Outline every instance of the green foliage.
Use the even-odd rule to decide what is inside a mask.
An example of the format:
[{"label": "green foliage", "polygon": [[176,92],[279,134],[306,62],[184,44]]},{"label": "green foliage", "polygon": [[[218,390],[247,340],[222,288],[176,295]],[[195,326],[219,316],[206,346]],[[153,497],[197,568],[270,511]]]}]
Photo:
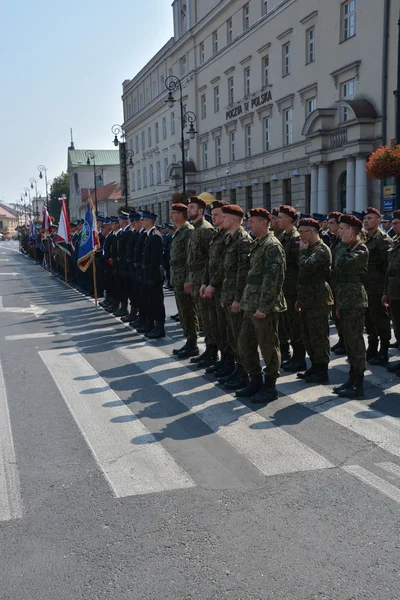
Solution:
[{"label": "green foliage", "polygon": [[60,175],[54,178],[50,190],[50,201],[48,209],[50,215],[54,217],[56,222],[59,222],[61,207],[59,200],[65,194],[67,198],[67,208],[69,208],[69,197],[70,179],[68,173],[62,172]]}]

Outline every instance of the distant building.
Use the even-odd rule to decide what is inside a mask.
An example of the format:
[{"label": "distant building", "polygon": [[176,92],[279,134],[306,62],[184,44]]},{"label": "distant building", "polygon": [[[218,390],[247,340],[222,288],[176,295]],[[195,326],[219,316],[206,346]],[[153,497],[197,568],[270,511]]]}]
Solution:
[{"label": "distant building", "polygon": [[20,212],[0,202],[0,232],[4,237],[5,239],[9,239],[16,234],[16,229],[20,223]]}]

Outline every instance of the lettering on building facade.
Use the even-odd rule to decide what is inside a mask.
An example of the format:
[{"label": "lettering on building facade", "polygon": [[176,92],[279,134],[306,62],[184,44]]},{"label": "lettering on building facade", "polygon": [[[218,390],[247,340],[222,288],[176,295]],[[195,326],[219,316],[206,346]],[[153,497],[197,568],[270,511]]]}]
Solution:
[{"label": "lettering on building facade", "polygon": [[259,107],[268,102],[272,102],[272,95],[271,90],[263,93],[255,95],[255,96],[248,100],[246,100],[238,105],[226,111],[226,121],[236,118],[241,115],[254,109]]}]

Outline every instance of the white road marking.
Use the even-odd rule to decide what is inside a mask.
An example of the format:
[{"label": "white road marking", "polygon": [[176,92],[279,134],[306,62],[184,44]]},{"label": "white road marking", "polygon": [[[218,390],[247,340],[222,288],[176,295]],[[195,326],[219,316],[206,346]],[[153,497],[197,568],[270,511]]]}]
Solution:
[{"label": "white road marking", "polygon": [[80,331],[71,331],[49,332],[41,332],[26,334],[20,334],[5,336],[5,341],[16,341],[34,339],[42,339],[50,337],[61,336],[71,336],[69,337],[89,335],[99,333],[104,333],[116,330],[112,327],[106,327],[102,328]]},{"label": "white road marking", "polygon": [[[72,348],[41,351],[39,354],[52,376],[77,425],[85,439],[116,497],[123,497],[177,489],[190,488],[196,486],[192,480],[148,430],[133,414],[79,352]],[[131,443],[138,436],[144,439],[142,444]],[[104,406],[110,403],[114,404],[112,408]]]},{"label": "white road marking", "polygon": [[4,308],[3,307],[3,298],[4,297],[0,296],[0,309]]},{"label": "white road marking", "polygon": [[0,272],[0,275],[12,275],[14,276],[21,275],[21,273],[13,272]]},{"label": "white road marking", "polygon": [[400,478],[400,467],[399,465],[394,463],[389,462],[387,463],[377,463],[377,466],[391,474],[396,476]]},{"label": "white road marking", "polygon": [[[117,349],[127,360],[139,368],[143,365],[143,371],[175,397],[214,431],[231,445],[238,452],[243,455],[266,476],[296,472],[329,468],[334,467],[329,461],[285,431],[251,410],[228,394],[223,394],[212,384],[205,384],[201,381],[200,392],[194,389],[193,381],[194,373],[174,358],[167,357],[161,348],[146,346],[139,349],[127,347]],[[165,372],[179,370],[180,376],[166,379]]]},{"label": "white road marking", "polygon": [[348,473],[356,477],[363,482],[379,491],[393,500],[398,503],[400,503],[400,489],[359,465],[348,465],[350,466],[341,467]]},{"label": "white road marking", "polygon": [[9,262],[10,260],[11,259],[6,259],[0,258],[0,262]]},{"label": "white road marking", "polygon": [[0,365],[0,521],[22,518],[22,502],[20,492],[19,478],[16,464],[16,460],[8,406],[6,389],[1,364]]},{"label": "white road marking", "polygon": [[41,316],[42,315],[47,312],[47,310],[40,307],[31,305],[30,307],[14,307],[0,308],[0,313],[4,313],[25,314],[33,314],[37,317]]}]

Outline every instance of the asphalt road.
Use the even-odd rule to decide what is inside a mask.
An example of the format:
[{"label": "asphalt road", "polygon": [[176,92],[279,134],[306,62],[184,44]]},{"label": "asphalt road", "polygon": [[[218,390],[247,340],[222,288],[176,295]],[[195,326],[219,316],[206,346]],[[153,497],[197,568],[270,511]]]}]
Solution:
[{"label": "asphalt road", "polygon": [[[15,243],[0,244],[0,600],[224,600],[391,600],[400,599],[400,380],[379,367],[367,374],[367,399],[352,402],[332,396],[330,386],[305,387],[291,375],[279,379],[280,398],[269,406],[258,409],[238,401],[213,384],[213,378],[171,357],[171,349],[183,343],[179,326],[169,320],[167,340],[148,342],[111,316],[18,253]],[[331,383],[343,382],[347,366],[343,358],[332,360]],[[168,316],[175,310],[173,297],[166,298]]]}]

